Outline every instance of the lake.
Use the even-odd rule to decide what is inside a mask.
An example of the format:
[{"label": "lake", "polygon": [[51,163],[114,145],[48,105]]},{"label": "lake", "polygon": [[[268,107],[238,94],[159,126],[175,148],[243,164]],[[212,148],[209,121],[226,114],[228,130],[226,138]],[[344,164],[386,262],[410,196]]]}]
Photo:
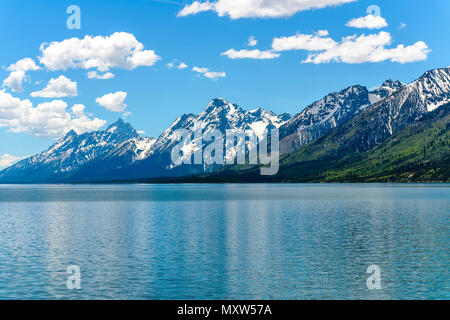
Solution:
[{"label": "lake", "polygon": [[[0,299],[450,299],[450,184],[425,185],[357,184],[269,184],[225,185],[0,185]],[[67,268],[72,265],[80,266],[81,289],[68,290],[66,283],[68,278]],[[379,266],[381,290],[369,290],[365,281],[372,275],[366,272],[370,265]]]}]

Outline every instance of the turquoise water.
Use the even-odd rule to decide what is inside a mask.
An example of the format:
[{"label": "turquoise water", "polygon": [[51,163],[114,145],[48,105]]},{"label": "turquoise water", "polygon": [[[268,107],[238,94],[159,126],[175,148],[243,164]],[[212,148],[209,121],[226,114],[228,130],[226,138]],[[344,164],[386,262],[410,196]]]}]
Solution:
[{"label": "turquoise water", "polygon": [[[96,185],[70,186],[64,185],[0,186],[0,299],[298,299],[450,299],[450,218],[450,185],[262,185]],[[66,286],[68,265],[78,265],[81,270],[81,290],[69,290]],[[381,268],[381,290],[369,290],[366,284],[368,267],[374,264]]]}]

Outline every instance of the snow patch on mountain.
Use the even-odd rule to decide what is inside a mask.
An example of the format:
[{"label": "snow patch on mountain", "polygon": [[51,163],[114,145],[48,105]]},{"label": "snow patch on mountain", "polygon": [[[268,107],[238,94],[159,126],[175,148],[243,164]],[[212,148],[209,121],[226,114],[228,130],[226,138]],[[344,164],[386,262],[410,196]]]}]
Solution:
[{"label": "snow patch on mountain", "polygon": [[325,134],[342,123],[353,117],[363,109],[370,105],[368,90],[364,86],[355,85],[347,88],[339,92],[332,93],[317,101],[307,107],[299,114],[292,119],[286,122],[280,129],[280,137],[281,139],[280,150],[282,154],[290,152],[298,148],[302,145],[310,142]]},{"label": "snow patch on mountain", "polygon": [[399,81],[392,81],[391,79],[387,79],[381,86],[374,90],[369,92],[369,98],[370,104],[374,104],[393,94],[395,92],[407,85]]}]

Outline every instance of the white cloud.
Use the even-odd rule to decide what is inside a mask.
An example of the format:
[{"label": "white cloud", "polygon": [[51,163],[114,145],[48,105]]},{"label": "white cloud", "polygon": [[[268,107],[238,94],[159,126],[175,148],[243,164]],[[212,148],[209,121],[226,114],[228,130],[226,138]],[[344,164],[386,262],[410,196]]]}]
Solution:
[{"label": "white cloud", "polygon": [[145,51],[140,51],[134,52],[131,56],[126,59],[126,63],[127,63],[129,69],[134,69],[140,66],[153,66],[160,58],[161,57],[157,56],[153,50],[143,50]]},{"label": "white cloud", "polygon": [[19,157],[13,156],[9,154],[2,154],[4,155],[0,156],[0,170],[7,168],[13,165],[23,159],[25,158],[23,157]]},{"label": "white cloud", "polygon": [[193,67],[192,71],[202,74],[205,77],[209,79],[216,80],[221,77],[226,77],[226,73],[224,72],[213,72],[211,71],[207,68]]},{"label": "white cloud", "polygon": [[100,72],[104,72],[108,71],[112,68],[134,69],[140,66],[152,66],[161,58],[152,50],[144,50],[144,45],[135,39],[133,34],[122,32],[118,32],[108,36],[86,36],[82,39],[76,38],[72,38],[57,42],[46,43],[42,44],[40,49],[41,53],[39,60],[48,69],[52,71],[59,70],[66,70],[70,68],[95,69]]},{"label": "white cloud", "polygon": [[357,63],[390,61],[394,62],[405,63],[426,60],[429,51],[428,47],[424,42],[420,41],[410,46],[399,45],[394,48],[385,48],[392,42],[391,35],[387,32],[381,31],[379,34],[363,35],[358,37],[355,35],[343,38],[341,43],[336,44],[336,45],[321,52],[310,54],[304,63],[316,63],[314,64],[334,62]]},{"label": "white cloud", "polygon": [[178,14],[178,16],[184,16],[193,15],[205,11],[214,11],[220,16],[229,16],[233,19],[258,17],[256,18],[276,18],[292,16],[298,12],[312,9],[316,9],[353,2],[358,0],[219,0],[215,2],[206,1],[206,2],[195,1],[191,4],[184,7]]},{"label": "white cloud", "polygon": [[124,112],[127,106],[124,102],[127,96],[126,92],[119,91],[114,93],[107,94],[101,97],[96,98],[95,102],[101,106],[102,106],[111,111],[116,112]]},{"label": "white cloud", "polygon": [[70,96],[77,96],[77,83],[73,81],[62,75],[59,77],[50,79],[48,85],[43,89],[39,91],[32,92],[31,95],[32,97],[55,98],[65,97]]},{"label": "white cloud", "polygon": [[319,30],[316,32],[316,36],[317,35],[320,37],[324,37],[329,35],[329,31],[327,30]]},{"label": "white cloud", "polygon": [[258,43],[258,42],[254,36],[250,36],[248,42],[248,46],[253,47],[257,45]]},{"label": "white cloud", "polygon": [[280,52],[280,51],[297,50],[306,50],[310,51],[323,50],[329,49],[335,47],[337,43],[332,39],[324,36],[328,35],[328,31],[325,30],[321,30],[315,33],[319,35],[297,34],[294,36],[274,38],[272,44],[272,50]]},{"label": "white cloud", "polygon": [[33,59],[29,58],[24,58],[14,63],[16,64],[12,64],[6,69],[9,71],[26,71],[24,72],[31,71],[35,71],[40,69],[39,66],[37,66]]},{"label": "white cloud", "polygon": [[403,64],[413,62],[427,60],[427,55],[430,51],[426,43],[422,41],[419,41],[414,44],[410,46],[399,45],[395,48],[390,49],[380,48],[374,52],[373,56],[373,62],[389,60]]},{"label": "white cloud", "polygon": [[403,29],[407,27],[407,24],[403,22],[399,25],[399,29]]},{"label": "white cloud", "polygon": [[23,90],[22,82],[27,79],[26,73],[29,71],[35,71],[41,69],[36,64],[33,59],[29,58],[25,58],[18,61],[14,64],[12,64],[6,69],[11,72],[7,79],[3,79],[3,86],[9,88],[15,92],[22,92]]},{"label": "white cloud", "polygon": [[346,26],[350,27],[359,28],[376,29],[380,29],[388,26],[387,22],[386,21],[383,17],[370,14],[368,16],[353,19],[349,21],[346,25]]},{"label": "white cloud", "polygon": [[390,61],[394,62],[405,63],[426,60],[427,56],[430,51],[427,45],[423,41],[419,41],[409,47],[401,44],[394,48],[387,48],[392,42],[392,38],[389,32],[380,31],[378,34],[362,35],[359,36],[355,35],[344,37],[339,43],[328,36],[328,31],[324,30],[320,30],[313,35],[309,34],[296,34],[295,36],[276,38],[273,39],[272,50],[278,52],[292,50],[303,50],[311,52],[303,63],[315,63],[315,64],[332,62],[355,63],[375,62]]},{"label": "white cloud", "polygon": [[69,131],[73,129],[79,133],[90,131],[97,130],[107,122],[97,118],[92,119],[80,111],[81,107],[75,107],[70,114],[67,110],[67,103],[61,100],[55,100],[39,104],[35,108],[28,99],[24,100],[14,97],[3,90],[0,90],[0,127],[8,128],[12,132],[18,133],[20,132],[39,137],[60,137]]},{"label": "white cloud", "polygon": [[87,74],[88,78],[91,79],[101,79],[99,80],[111,79],[115,77],[114,73],[108,72],[101,74],[96,71],[89,71]]},{"label": "white cloud", "polygon": [[214,8],[214,3],[210,3],[209,1],[204,2],[194,1],[191,5],[187,5],[179,12],[177,16],[182,17],[190,15],[194,15],[201,12],[213,10]]},{"label": "white cloud", "polygon": [[166,65],[168,69],[172,69],[175,68],[179,70],[185,69],[189,67],[188,65],[183,62],[181,62],[177,64],[176,65],[176,60],[175,58],[174,62],[167,63]]},{"label": "white cloud", "polygon": [[21,92],[23,91],[23,87],[22,85],[23,81],[27,78],[26,73],[27,72],[21,71],[12,71],[7,78],[3,80],[3,87],[5,87],[9,88],[14,92]]},{"label": "white cloud", "polygon": [[84,114],[85,106],[82,104],[75,104],[72,108],[72,113],[78,116],[80,116]]},{"label": "white cloud", "polygon": [[261,51],[257,49],[251,50],[244,50],[236,51],[235,49],[231,49],[221,54],[222,55],[226,56],[231,59],[246,59],[244,58],[251,59],[273,59],[277,58],[281,55],[272,51]]}]

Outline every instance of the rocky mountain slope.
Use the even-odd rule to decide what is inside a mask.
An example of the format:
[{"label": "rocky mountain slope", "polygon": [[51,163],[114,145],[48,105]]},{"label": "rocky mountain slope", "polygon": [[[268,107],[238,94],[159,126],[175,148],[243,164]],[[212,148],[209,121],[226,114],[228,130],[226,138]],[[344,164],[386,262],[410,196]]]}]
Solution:
[{"label": "rocky mountain slope", "polygon": [[[104,180],[111,176],[129,179],[138,179],[143,177],[176,176],[199,174],[214,171],[222,165],[206,165],[208,155],[201,165],[174,165],[171,158],[171,153],[174,147],[180,143],[178,130],[186,130],[192,137],[192,141],[184,141],[183,154],[183,159],[192,158],[195,148],[192,146],[207,145],[207,141],[200,142],[194,136],[194,131],[201,129],[202,135],[206,135],[213,130],[219,130],[224,136],[227,130],[232,131],[250,131],[255,133],[258,137],[262,138],[265,133],[273,129],[278,128],[292,117],[288,114],[277,115],[261,108],[249,111],[244,110],[236,104],[228,102],[224,99],[213,99],[199,115],[187,114],[181,116],[166,130],[161,135],[157,140],[146,158],[126,168],[105,174],[100,179]],[[232,159],[235,154],[224,152],[224,162]],[[237,144],[242,143],[242,141],[238,141]],[[83,179],[80,175],[78,179]]]},{"label": "rocky mountain slope", "polygon": [[450,104],[446,104],[425,115],[421,119],[408,125],[375,147],[363,152],[343,155],[339,158],[327,157],[321,157],[314,153],[315,144],[306,145],[296,152],[283,158],[281,162],[280,170],[276,176],[260,176],[258,166],[233,166],[224,168],[214,173],[195,177],[167,180],[163,182],[190,183],[207,183],[290,182],[302,183],[335,182],[343,183],[364,182],[450,182]]},{"label": "rocky mountain slope", "polygon": [[366,87],[358,85],[347,88],[339,92],[335,92],[330,94],[308,106],[299,114],[294,117],[280,128],[280,148],[281,154],[285,154],[297,149],[301,146],[317,139],[352,118],[370,105],[380,101],[402,88],[405,85],[399,81],[386,80],[379,88],[369,92]]},{"label": "rocky mountain slope", "polygon": [[[281,152],[286,154],[281,161],[282,169],[294,170],[300,164],[314,167],[322,163],[338,162],[345,158],[362,154],[376,147],[408,126],[421,120],[450,102],[450,68],[442,68],[429,71],[415,81],[407,85],[397,81],[386,80],[381,87],[369,92],[364,86],[353,86],[339,92],[330,94],[307,107],[299,114],[293,117],[287,114],[278,115],[260,108],[250,111],[244,110],[237,105],[222,99],[213,99],[199,115],[187,114],[181,116],[156,139],[140,137],[132,127],[120,120],[105,130],[77,135],[73,130],[44,152],[23,160],[0,173],[0,182],[73,182],[135,180],[147,178],[190,175],[199,175],[221,169],[221,166],[194,165],[176,165],[172,162],[171,153],[175,145],[179,144],[179,128],[191,134],[200,129],[203,135],[216,129],[223,133],[227,131],[252,131],[260,138],[271,129],[279,128],[281,140],[280,144]],[[196,143],[194,136],[194,142],[190,141],[184,142],[183,151],[185,157],[191,157]],[[233,157],[233,153],[224,155],[224,160]],[[207,142],[203,141],[204,148]]]},{"label": "rocky mountain slope", "polygon": [[[226,130],[246,131],[251,130],[261,137],[265,132],[279,127],[291,118],[289,114],[276,115],[260,108],[251,111],[247,111],[223,99],[214,99],[208,105],[204,111],[198,115],[186,114],[181,116],[157,139],[141,137],[131,125],[120,120],[109,127],[105,130],[77,135],[73,130],[47,150],[22,161],[5,170],[0,173],[0,181],[23,182],[81,181],[116,180],[132,178],[141,176],[178,175],[200,173],[209,169],[204,166],[174,166],[171,157],[172,148],[179,143],[178,128],[193,133],[199,126],[204,134],[216,128],[225,134]],[[193,155],[187,150],[185,157]]]},{"label": "rocky mountain slope", "polygon": [[425,115],[450,102],[450,68],[442,68],[429,71],[412,83],[401,88],[389,96],[369,107],[342,125],[333,130],[328,134],[318,139],[306,147],[288,156],[289,162],[311,161],[325,159],[339,159],[350,154],[359,153],[369,150],[381,143],[410,124],[422,119]]},{"label": "rocky mountain slope", "polygon": [[86,133],[79,135],[73,130],[69,132],[48,149],[43,152],[25,159],[6,169],[0,173],[0,180],[19,182],[36,182],[63,181],[76,173],[90,163],[102,159],[113,156],[117,162],[121,162],[125,165],[129,165],[134,162],[146,157],[147,153],[156,139],[140,137],[134,128],[120,119],[105,130]]},{"label": "rocky mountain slope", "polygon": [[[357,160],[374,162],[368,158],[361,158],[377,151],[374,149],[389,139],[407,139],[408,134],[400,134],[406,128],[426,119],[438,121],[440,112],[446,112],[450,98],[450,68],[430,70],[411,84],[403,86],[383,99],[359,112],[352,118],[323,136],[301,147],[296,151],[286,155],[281,159],[279,175],[272,177],[259,177],[259,167],[237,166],[225,168],[215,175],[208,177],[205,181],[263,181],[291,181],[306,182],[329,181],[324,173],[330,170],[335,170],[335,177],[341,177],[331,181],[349,181],[340,173],[341,167],[347,165],[347,170],[351,171],[352,166],[365,168],[356,174],[347,176],[358,182],[362,178],[364,171],[371,172],[369,167],[358,164]],[[421,138],[425,144],[421,145],[426,153],[428,148],[431,152],[430,157],[435,153],[439,157],[441,164],[448,160],[448,134],[443,132],[433,136],[431,130],[421,135],[415,136],[412,140]],[[382,169],[372,176],[371,180],[375,180],[388,173]],[[439,177],[429,175],[428,178],[435,177],[447,181],[445,165],[441,165],[443,174]],[[444,115],[439,122],[444,128],[448,128],[448,117]],[[396,156],[392,158],[399,162],[389,167],[400,165],[406,158]],[[440,152],[431,146],[440,146],[445,149]],[[423,160],[417,164],[425,166],[427,159]],[[402,144],[406,148],[402,152],[406,154],[409,146]],[[429,142],[428,136],[436,137]],[[409,174],[417,178],[411,170]],[[419,167],[415,168],[419,172]],[[435,140],[436,144],[431,143]]]}]

